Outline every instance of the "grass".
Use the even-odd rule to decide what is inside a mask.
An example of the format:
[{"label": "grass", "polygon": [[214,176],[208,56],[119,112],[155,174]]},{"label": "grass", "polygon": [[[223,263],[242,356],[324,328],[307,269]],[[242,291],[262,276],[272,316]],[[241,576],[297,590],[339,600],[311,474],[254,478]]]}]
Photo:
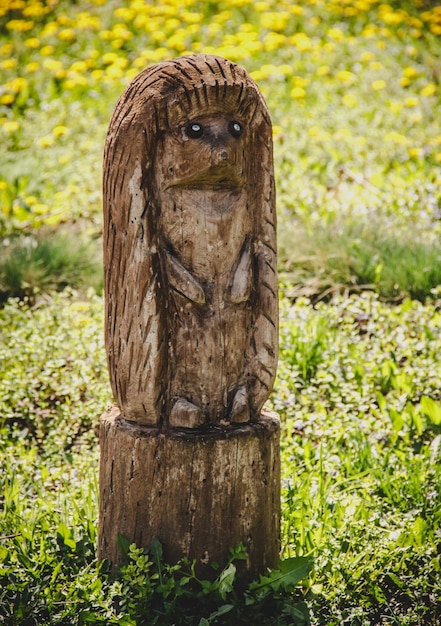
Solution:
[{"label": "grass", "polygon": [[102,287],[102,275],[101,260],[98,254],[98,248],[93,241],[84,240],[72,228],[71,233],[59,230],[21,236],[11,240],[7,239],[3,242],[3,248],[0,253],[0,303],[11,297],[34,299],[36,296],[70,286],[74,288],[86,287],[93,287],[99,292]]},{"label": "grass", "polygon": [[[441,136],[439,71],[441,11],[435,3],[311,0],[306,2],[233,0],[144,3],[136,2],[6,0],[0,7],[0,251],[0,278],[3,302],[0,317],[0,614],[5,625],[58,624],[210,624],[261,623],[324,626],[438,626],[441,621],[441,529],[440,227]],[[103,302],[93,267],[102,229],[100,187],[103,142],[113,106],[128,80],[147,65],[181,54],[200,51],[220,54],[245,66],[259,84],[273,118],[279,221],[281,314],[280,361],[275,389],[269,404],[278,411],[282,421],[284,586],[277,588],[273,578],[244,592],[236,585],[235,562],[244,556],[239,546],[214,586],[193,577],[190,564],[163,564],[157,543],[147,553],[131,546],[126,567],[116,580],[96,561],[98,445],[97,418],[111,401],[103,343]],[[306,573],[311,556],[315,567]]]},{"label": "grass", "polygon": [[[3,418],[1,455],[2,511],[0,518],[2,616],[5,624],[86,624],[88,615],[97,623],[128,623],[140,611],[147,611],[138,576],[148,585],[164,625],[167,602],[173,602],[173,623],[196,623],[217,613],[210,623],[249,623],[249,618],[279,624],[307,624],[305,606],[312,624],[437,624],[441,616],[440,557],[441,499],[440,486],[441,425],[440,360],[441,317],[439,300],[424,304],[409,300],[393,306],[382,303],[376,295],[340,297],[313,307],[307,299],[299,299],[294,305],[285,297],[281,302],[281,346],[279,371],[271,403],[282,419],[283,558],[314,556],[314,570],[295,592],[270,589],[270,596],[243,596],[232,582],[223,599],[218,588],[181,588],[179,580],[187,581],[188,565],[183,564],[167,573],[167,594],[157,581],[158,571],[146,564],[143,552],[131,552],[131,565],[120,581],[113,580],[95,563],[98,459],[97,424],[99,415],[111,401],[102,340],[102,300],[90,292],[86,299],[66,291],[33,308],[11,299],[0,315],[1,329],[9,333],[9,342],[2,347],[2,392],[0,407]],[[127,600],[119,602],[123,584]],[[233,607],[223,616],[219,612],[227,605]],[[189,597],[195,613],[188,613]]]},{"label": "grass", "polygon": [[375,292],[388,301],[400,301],[408,297],[423,301],[427,298],[432,298],[441,282],[441,255],[437,244],[430,235],[385,223],[374,223],[361,220],[356,222],[337,220],[327,224],[318,224],[311,228],[302,227],[295,223],[285,224],[280,236],[280,262],[283,279],[291,285],[290,292],[291,297],[305,296],[314,299],[322,299],[345,290],[358,293],[367,290]]}]

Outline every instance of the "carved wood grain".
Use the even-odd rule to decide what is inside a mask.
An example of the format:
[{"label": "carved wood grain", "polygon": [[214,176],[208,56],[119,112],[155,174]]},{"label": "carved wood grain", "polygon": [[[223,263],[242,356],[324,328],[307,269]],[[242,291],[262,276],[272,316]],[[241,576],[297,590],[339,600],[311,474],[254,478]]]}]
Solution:
[{"label": "carved wood grain", "polygon": [[[111,384],[115,398],[126,419],[145,425],[191,427],[218,423],[255,421],[272,388],[277,367],[278,335],[276,221],[271,126],[268,110],[256,85],[243,69],[224,59],[208,55],[194,55],[160,63],[141,72],[128,86],[118,102],[109,126],[104,155],[103,183],[106,346]],[[186,129],[191,121],[199,121],[206,130],[204,139],[189,139]],[[239,121],[244,131],[238,138],[226,130],[230,122]]]}]

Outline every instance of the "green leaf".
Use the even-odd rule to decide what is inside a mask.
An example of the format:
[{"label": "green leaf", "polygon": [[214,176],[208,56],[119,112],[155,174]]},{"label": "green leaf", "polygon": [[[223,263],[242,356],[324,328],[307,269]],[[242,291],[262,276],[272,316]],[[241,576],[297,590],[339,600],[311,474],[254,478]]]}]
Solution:
[{"label": "green leaf", "polygon": [[432,399],[424,395],[421,399],[421,408],[423,412],[428,418],[433,425],[437,426],[441,425],[441,406]]},{"label": "green leaf", "polygon": [[118,534],[117,539],[117,543],[125,559],[126,558],[129,557],[128,556],[131,543],[130,540],[123,535],[119,533]]},{"label": "green leaf", "polygon": [[236,569],[235,565],[231,562],[221,573],[219,577],[219,593],[222,599],[225,600],[227,594],[231,592],[233,588],[233,584],[235,579]]},{"label": "green leaf", "polygon": [[261,576],[259,582],[252,583],[248,589],[255,590],[269,587],[275,591],[281,589],[286,589],[295,585],[308,575],[313,565],[313,560],[309,557],[291,557],[279,563],[279,569],[270,571],[269,576]]},{"label": "green leaf", "polygon": [[63,522],[58,525],[57,532],[58,536],[60,537],[65,545],[73,550],[77,549],[76,548],[76,542],[73,537],[73,533],[71,528],[70,530]]},{"label": "green leaf", "polygon": [[234,605],[232,604],[225,604],[220,607],[214,612],[210,615],[210,621],[213,619],[226,614],[230,612],[230,611],[234,609]]}]

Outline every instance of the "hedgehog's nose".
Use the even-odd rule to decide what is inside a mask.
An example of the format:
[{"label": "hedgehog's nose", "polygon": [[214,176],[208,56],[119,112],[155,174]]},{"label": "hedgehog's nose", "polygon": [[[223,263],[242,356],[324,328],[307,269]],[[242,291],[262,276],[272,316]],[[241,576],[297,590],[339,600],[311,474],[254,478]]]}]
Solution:
[{"label": "hedgehog's nose", "polygon": [[214,149],[212,150],[211,159],[211,165],[214,166],[219,165],[223,163],[226,163],[229,159],[229,152],[227,149],[223,148],[221,149]]}]

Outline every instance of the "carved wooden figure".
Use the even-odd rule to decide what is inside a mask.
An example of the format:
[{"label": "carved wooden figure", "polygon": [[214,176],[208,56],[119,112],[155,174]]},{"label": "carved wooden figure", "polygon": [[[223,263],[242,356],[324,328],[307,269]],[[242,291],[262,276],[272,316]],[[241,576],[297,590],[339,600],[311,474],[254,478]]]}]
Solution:
[{"label": "carved wooden figure", "polygon": [[166,61],[144,70],[131,82],[119,100],[110,124],[104,156],[104,252],[106,307],[106,343],[112,390],[125,420],[162,428],[255,422],[272,388],[276,370],[278,326],[277,319],[276,222],[270,117],[261,94],[245,70],[224,59],[207,55],[194,55]]},{"label": "carved wooden figure", "polygon": [[117,566],[122,559],[117,539],[118,533],[146,548],[156,536],[164,546],[164,557],[169,563],[184,557],[196,560],[199,575],[214,576],[210,562],[226,565],[229,549],[242,541],[247,549],[246,573],[252,578],[277,565],[280,542],[280,488],[279,419],[261,408],[270,393],[275,376],[278,345],[275,200],[270,117],[262,97],[246,71],[232,63],[216,56],[194,55],[163,62],[140,73],[128,86],[118,102],[109,127],[104,156],[104,250],[106,310],[106,341],[110,379],[117,404],[100,418],[100,509],[98,555]]}]

